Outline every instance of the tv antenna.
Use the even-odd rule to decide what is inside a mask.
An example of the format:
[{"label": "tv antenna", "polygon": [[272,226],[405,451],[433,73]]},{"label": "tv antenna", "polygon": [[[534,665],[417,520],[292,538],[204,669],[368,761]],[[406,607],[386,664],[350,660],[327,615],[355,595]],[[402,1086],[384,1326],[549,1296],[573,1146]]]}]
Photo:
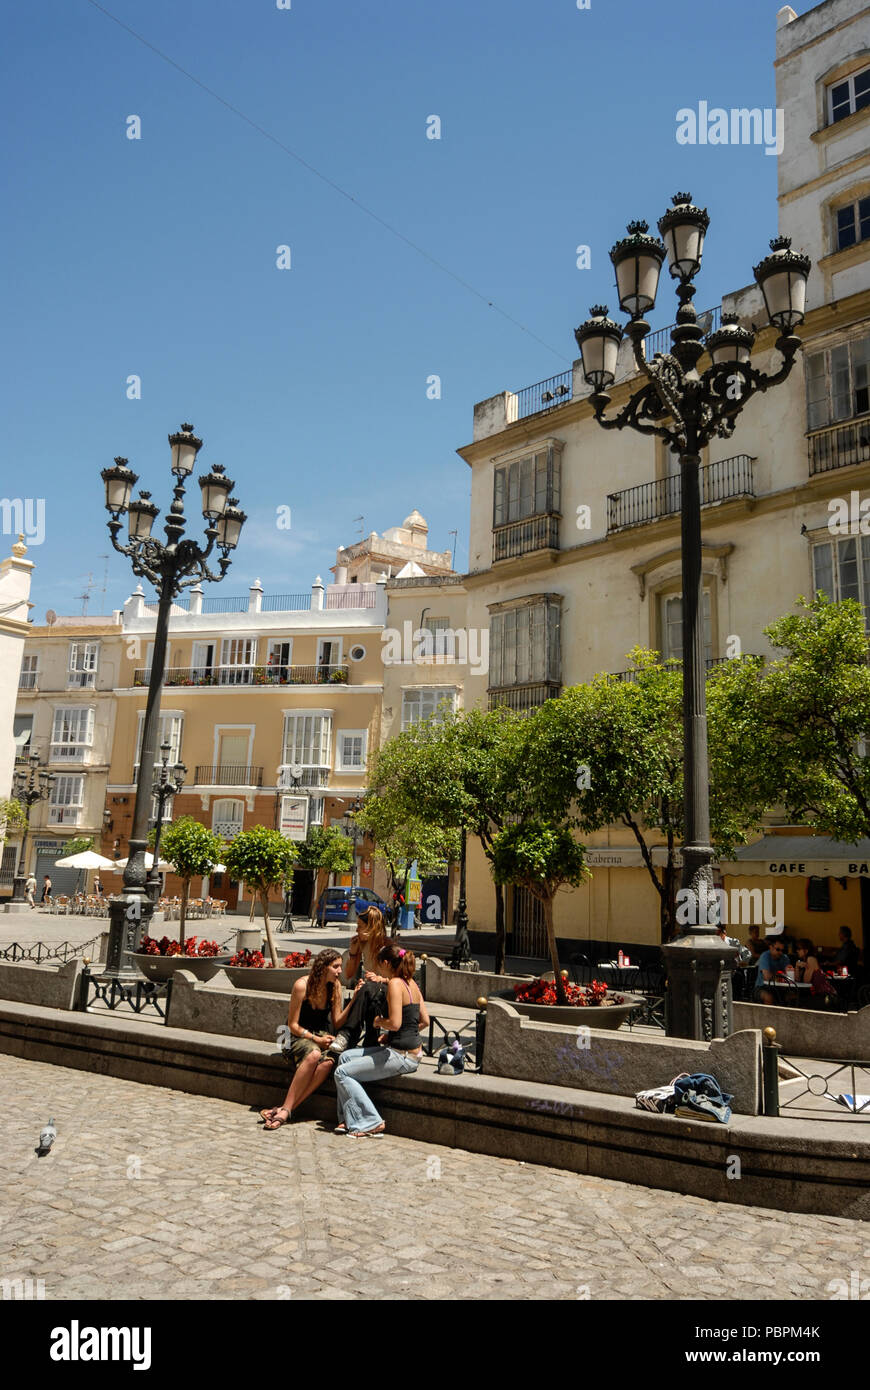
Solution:
[{"label": "tv antenna", "polygon": [[453,529],[448,532],[453,538],[451,569],[455,569],[455,561],[457,538],[457,530]]},{"label": "tv antenna", "polygon": [[359,538],[361,541],[364,537],[364,515],[361,515],[353,519],[354,524],[359,524]]}]

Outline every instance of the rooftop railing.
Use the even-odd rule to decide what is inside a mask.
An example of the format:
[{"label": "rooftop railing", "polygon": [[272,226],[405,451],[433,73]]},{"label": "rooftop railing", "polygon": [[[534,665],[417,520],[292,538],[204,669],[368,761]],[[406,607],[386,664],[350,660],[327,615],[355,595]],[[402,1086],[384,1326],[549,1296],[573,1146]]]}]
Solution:
[{"label": "rooftop railing", "polygon": [[568,370],[515,392],[516,408],[515,420],[519,420],[535,414],[550,410],[571,400],[573,388],[573,371]]}]

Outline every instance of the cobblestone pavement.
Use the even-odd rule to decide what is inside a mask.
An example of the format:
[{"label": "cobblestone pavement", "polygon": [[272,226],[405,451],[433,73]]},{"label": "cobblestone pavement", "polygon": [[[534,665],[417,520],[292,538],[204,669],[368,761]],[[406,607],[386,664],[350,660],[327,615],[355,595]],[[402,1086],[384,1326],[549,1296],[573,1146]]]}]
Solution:
[{"label": "cobblestone pavement", "polygon": [[[0,1154],[5,1179],[0,1197],[0,1279],[44,1279],[45,1298],[449,1299],[457,1294],[478,1299],[824,1299],[830,1279],[870,1276],[870,1225],[848,1219],[798,1215],[727,1205],[386,1136],[380,1140],[351,1140],[305,1118],[268,1135],[244,1106],[0,1055],[0,1103],[4,1117]],[[52,1114],[59,1134],[50,1155],[39,1159],[34,1152],[40,1129]]]}]

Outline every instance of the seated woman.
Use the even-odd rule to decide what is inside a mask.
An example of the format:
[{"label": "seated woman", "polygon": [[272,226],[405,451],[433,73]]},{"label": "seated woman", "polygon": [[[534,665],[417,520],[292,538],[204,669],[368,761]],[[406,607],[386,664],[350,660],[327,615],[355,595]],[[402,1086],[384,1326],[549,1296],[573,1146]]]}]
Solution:
[{"label": "seated woman", "polygon": [[358,1045],[361,1037],[363,1047],[369,1047],[377,1045],[377,1030],[374,1025],[375,1017],[384,1013],[387,1007],[385,989],[388,982],[386,971],[379,962],[379,953],[387,943],[386,930],[382,912],[373,905],[359,912],[357,932],[350,942],[343,969],[343,980],[347,985],[358,978],[362,980],[362,988],[355,993],[345,1023],[328,1049],[328,1055],[335,1060],[345,1051]]},{"label": "seated woman", "polygon": [[350,1007],[341,1008],[341,984],[342,962],[341,953],[331,947],[319,952],[312,962],[310,973],[296,980],[291,991],[288,1018],[288,1025],[292,1040],[287,1051],[296,1070],[282,1106],[259,1111],[267,1130],[273,1131],[290,1121],[292,1113],[330,1075],[334,1061],[326,1055],[326,1050],[345,1021]]},{"label": "seated woman", "polygon": [[417,1069],[422,1052],[419,1036],[420,1030],[428,1026],[429,1018],[422,995],[414,980],[415,960],[413,953],[391,943],[382,948],[378,958],[388,974],[386,1015],[373,1020],[383,1031],[379,1046],[350,1050],[343,1053],[334,1075],[338,1104],[338,1122],[335,1132],[348,1134],[353,1137],[376,1136],[384,1132],[385,1124],[363,1085],[397,1075],[413,1073]]},{"label": "seated woman", "polygon": [[797,941],[797,958],[795,964],[795,981],[799,984],[810,984],[816,971],[820,968],[813,943],[807,937]]}]

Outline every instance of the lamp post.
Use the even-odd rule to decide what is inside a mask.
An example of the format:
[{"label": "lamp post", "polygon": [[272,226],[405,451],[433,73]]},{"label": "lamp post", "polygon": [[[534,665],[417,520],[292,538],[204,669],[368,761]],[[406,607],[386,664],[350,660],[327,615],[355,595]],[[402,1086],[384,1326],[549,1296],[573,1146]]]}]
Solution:
[{"label": "lamp post", "polygon": [[[707,1040],[728,1035],[732,1029],[731,966],[736,953],[716,935],[717,900],[713,895],[710,836],[702,577],[700,468],[702,450],[714,436],[729,438],[748,399],[783,382],[791,372],[800,342],[794,331],[803,321],[810,259],[792,251],[789,237],[770,241],[771,252],[754,270],[769,320],[779,333],[775,345],[783,362],[768,376],[749,363],[755,334],[739,325],[735,316],[723,316],[722,328],[704,337],[692,302],[709,220],[707,211],[693,205],[689,193],[678,193],[658,224],[663,241],[649,235],[647,222],[630,222],[627,236],[611,249],[620,307],[630,318],[627,330],[638,369],[646,379],[613,419],[605,418],[623,329],[607,317],[607,306],[593,306],[590,317],[575,333],[597,421],[604,429],[632,428],[643,434],[663,438],[680,459],[681,499],[684,770],[684,835],[680,902],[688,909],[689,933],[663,949],[668,975],[668,1032],[674,1036]],[[661,267],[667,256],[679,302],[670,350],[647,361],[643,342],[650,329],[644,315],[654,307]],[[706,350],[712,363],[701,373],[697,365]]]},{"label": "lamp post", "polygon": [[18,872],[13,881],[13,893],[10,901],[14,903],[22,903],[26,901],[25,885],[27,876],[26,853],[29,830],[29,817],[32,806],[49,797],[56,776],[40,765],[39,756],[34,751],[29,758],[29,769],[19,768],[14,772],[12,792],[13,797],[27,809],[27,820],[19,853]]},{"label": "lamp post", "polygon": [[450,963],[451,967],[457,967],[471,960],[470,942],[468,931],[468,921],[466,891],[467,830],[463,824],[461,831],[459,894],[455,914],[455,941]]},{"label": "lamp post", "polygon": [[[292,920],[292,888],[288,889],[285,881],[283,896],[283,912],[279,931],[295,934],[295,930]],[[289,782],[290,791],[294,791],[300,786],[303,770],[301,764],[292,764],[283,768],[281,775],[282,780],[279,785]],[[278,823],[278,803],[276,799],[276,826]],[[306,816],[306,837],[307,835],[307,814]]]},{"label": "lamp post", "polygon": [[[111,539],[114,549],[130,558],[134,574],[148,579],[158,591],[159,600],[128,858],[121,895],[110,903],[110,929],[105,976],[127,980],[139,977],[130,957],[148,928],[155,906],[148,889],[145,854],[153,788],[162,685],[165,665],[171,602],[183,589],[206,580],[216,582],[224,577],[246,517],[230,494],[235,486],[219,465],[199,478],[206,546],[183,536],[186,523],[184,512],[185,481],[192,472],[202,443],[194,434],[191,424],[183,424],[178,432],[169,436],[175,493],[165,523],[166,543],[151,535],[158,509],[145,491],[131,502],[131,491],[138,478],[123,457],[116,458],[114,467],[102,470]],[[122,515],[128,514],[129,536],[126,545],[118,541]],[[211,571],[207,562],[216,546],[221,553],[218,575]]]},{"label": "lamp post", "polygon": [[356,849],[359,832],[355,818],[361,808],[362,803],[359,797],[355,797],[351,802],[345,802],[346,809],[341,821],[342,830],[345,836],[353,841],[354,858],[351,873],[352,882],[349,900],[347,920],[349,924],[355,925],[358,919],[356,907],[356,900],[353,892],[356,863]]},{"label": "lamp post", "polygon": [[179,761],[175,764],[170,773],[169,760],[171,749],[169,742],[164,742],[160,745],[161,762],[159,771],[152,785],[152,795],[157,804],[157,815],[155,825],[155,840],[152,856],[152,867],[147,876],[146,883],[146,890],[155,908],[159,900],[159,890],[161,877],[159,869],[160,845],[165,807],[183,788],[187,770],[186,766]]}]

